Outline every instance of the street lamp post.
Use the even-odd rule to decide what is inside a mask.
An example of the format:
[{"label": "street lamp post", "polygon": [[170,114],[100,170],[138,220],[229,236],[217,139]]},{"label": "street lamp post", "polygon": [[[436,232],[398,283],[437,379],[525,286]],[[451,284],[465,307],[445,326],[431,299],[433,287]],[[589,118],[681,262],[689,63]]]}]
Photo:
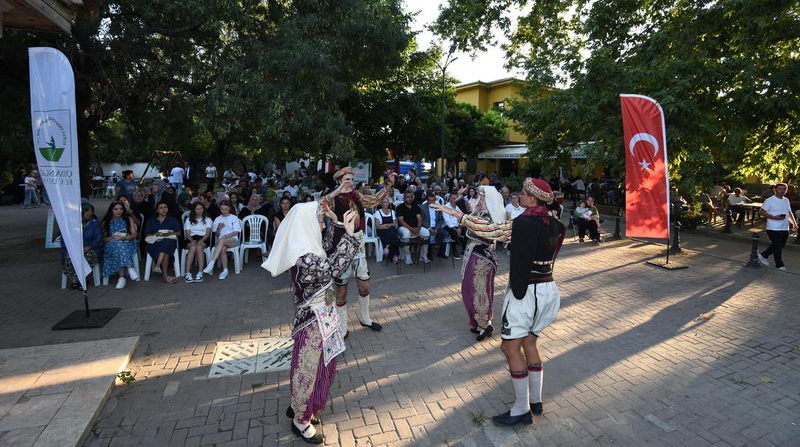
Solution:
[{"label": "street lamp post", "polygon": [[441,155],[442,164],[441,175],[444,176],[446,167],[445,156],[445,125],[446,103],[446,70],[450,63],[454,62],[458,58],[452,56],[458,46],[454,42],[450,47],[444,62],[443,64],[436,62],[442,73],[441,81],[442,85],[441,96]]}]

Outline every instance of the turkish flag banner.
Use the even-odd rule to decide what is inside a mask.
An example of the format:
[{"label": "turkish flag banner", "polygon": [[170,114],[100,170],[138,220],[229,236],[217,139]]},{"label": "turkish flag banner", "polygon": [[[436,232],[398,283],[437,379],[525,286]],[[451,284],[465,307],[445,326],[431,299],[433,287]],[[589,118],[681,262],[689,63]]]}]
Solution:
[{"label": "turkish flag banner", "polygon": [[626,158],[626,236],[669,239],[669,182],[666,137],[663,110],[655,100],[646,96],[622,94],[620,96]]}]

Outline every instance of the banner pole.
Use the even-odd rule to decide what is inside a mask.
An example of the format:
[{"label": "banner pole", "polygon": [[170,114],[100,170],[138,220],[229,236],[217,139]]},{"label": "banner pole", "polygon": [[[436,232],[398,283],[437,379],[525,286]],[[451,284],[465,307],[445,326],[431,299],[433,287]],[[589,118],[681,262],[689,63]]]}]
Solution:
[{"label": "banner pole", "polygon": [[83,289],[83,295],[85,307],[85,312],[87,320],[89,317],[90,319],[90,311],[88,298],[88,294],[87,290]]},{"label": "banner pole", "polygon": [[666,240],[666,248],[667,246],[666,255],[666,264],[669,264],[670,250],[670,241],[668,237]]}]

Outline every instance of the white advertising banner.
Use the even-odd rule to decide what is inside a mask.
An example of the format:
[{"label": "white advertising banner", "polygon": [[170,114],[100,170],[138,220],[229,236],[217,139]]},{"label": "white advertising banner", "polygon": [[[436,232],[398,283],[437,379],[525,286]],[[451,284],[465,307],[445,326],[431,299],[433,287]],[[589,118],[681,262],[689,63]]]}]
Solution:
[{"label": "white advertising banner", "polygon": [[43,47],[29,48],[29,63],[32,130],[34,149],[41,177],[62,235],[62,243],[66,248],[82,286],[86,291],[86,276],[92,271],[83,254],[83,236],[77,138],[74,75],[68,59],[56,49]]}]

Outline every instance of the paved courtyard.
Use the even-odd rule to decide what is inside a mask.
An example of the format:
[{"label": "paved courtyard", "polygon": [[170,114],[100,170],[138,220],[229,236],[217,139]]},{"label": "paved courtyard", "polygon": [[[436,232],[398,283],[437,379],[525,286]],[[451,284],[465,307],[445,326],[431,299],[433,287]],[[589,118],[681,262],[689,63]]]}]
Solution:
[{"label": "paved courtyard", "polygon": [[[798,252],[786,254],[790,273],[742,268],[748,245],[729,241],[696,243],[711,255],[692,252],[676,258],[690,268],[668,272],[644,263],[662,257],[659,247],[627,239],[594,247],[569,239],[555,268],[562,295],[562,308],[556,323],[543,334],[545,413],[530,426],[513,429],[494,427],[488,418],[507,409],[514,399],[498,336],[477,344],[468,329],[459,293],[459,270],[446,261],[435,260],[431,271],[424,273],[421,266],[404,267],[399,276],[393,265],[377,265],[372,259],[373,318],[385,325],[380,334],[352,326],[347,350],[340,361],[329,404],[322,416],[328,445],[589,446],[691,445],[778,446],[800,445],[800,280]],[[289,336],[292,308],[286,276],[273,279],[252,260],[241,273],[219,282],[214,276],[201,284],[166,285],[157,281],[132,283],[124,290],[89,288],[94,307],[122,307],[122,311],[103,329],[53,332],[49,327],[81,304],[80,293],[58,289],[57,251],[42,249],[44,211],[0,208],[0,279],[4,289],[0,297],[0,348],[5,348],[140,335],[141,341],[129,367],[137,381],[114,389],[85,444],[89,446],[195,446],[200,445],[245,446],[305,445],[292,434],[284,412],[289,403],[288,371],[208,378],[217,342]],[[495,312],[498,316],[508,277],[508,258],[503,252],[496,282]],[[351,289],[350,322],[356,318],[356,291]]]}]

